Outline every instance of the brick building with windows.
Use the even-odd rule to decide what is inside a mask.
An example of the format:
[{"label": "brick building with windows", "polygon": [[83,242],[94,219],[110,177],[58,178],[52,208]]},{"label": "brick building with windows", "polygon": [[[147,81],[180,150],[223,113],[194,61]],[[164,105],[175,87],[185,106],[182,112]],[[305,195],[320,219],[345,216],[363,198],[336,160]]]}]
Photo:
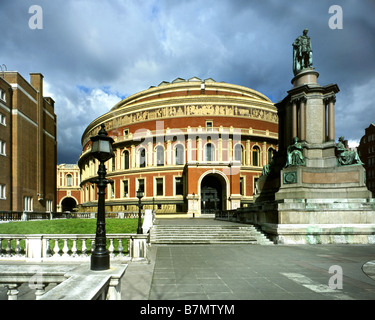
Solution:
[{"label": "brick building with windows", "polygon": [[81,202],[80,173],[78,165],[74,164],[61,164],[57,166],[57,212],[71,212],[75,210]]},{"label": "brick building with windows", "polygon": [[271,160],[273,152],[277,150],[278,136],[278,119],[276,106],[265,96],[254,90],[242,86],[218,82],[211,79],[202,80],[195,77],[187,80],[178,78],[171,82],[163,82],[156,86],[135,94],[119,102],[107,113],[93,121],[84,132],[82,138],[83,149],[78,162],[81,171],[82,209],[94,211],[97,204],[97,188],[91,181],[97,175],[98,163],[90,154],[91,144],[90,137],[96,135],[102,123],[114,141],[113,145],[115,156],[106,163],[108,178],[115,182],[107,185],[106,211],[138,211],[136,191],[141,188],[145,193],[142,203],[148,208],[154,208],[158,214],[180,213],[186,216],[199,216],[217,211],[234,209],[252,202],[255,191],[255,184],[262,172],[262,168]]},{"label": "brick building with windows", "polygon": [[54,112],[54,100],[43,96],[43,75],[39,73],[30,73],[30,83],[24,79],[18,72],[8,71],[1,71],[0,76],[0,200],[0,212],[50,212],[56,210],[56,116]]},{"label": "brick building with windows", "polygon": [[368,188],[374,196],[375,192],[375,125],[370,123],[370,126],[365,129],[365,135],[361,138],[360,143],[357,149],[361,160],[363,163],[366,170],[366,184]]}]

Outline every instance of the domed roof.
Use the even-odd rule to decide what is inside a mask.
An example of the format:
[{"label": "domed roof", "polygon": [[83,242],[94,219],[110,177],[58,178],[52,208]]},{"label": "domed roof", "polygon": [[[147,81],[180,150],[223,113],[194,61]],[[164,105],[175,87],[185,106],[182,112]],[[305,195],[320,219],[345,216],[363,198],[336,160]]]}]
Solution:
[{"label": "domed roof", "polygon": [[[252,89],[238,85],[230,84],[223,82],[218,82],[211,78],[203,79],[194,76],[188,79],[181,78],[179,77],[170,82],[166,81],[162,81],[156,86],[152,86],[145,90],[132,95],[118,102],[111,110],[112,111],[129,106],[142,101],[150,100],[167,97],[190,96],[203,93],[221,95],[241,96],[253,99],[271,103],[270,99],[264,95]],[[204,89],[204,92],[200,91]]]}]

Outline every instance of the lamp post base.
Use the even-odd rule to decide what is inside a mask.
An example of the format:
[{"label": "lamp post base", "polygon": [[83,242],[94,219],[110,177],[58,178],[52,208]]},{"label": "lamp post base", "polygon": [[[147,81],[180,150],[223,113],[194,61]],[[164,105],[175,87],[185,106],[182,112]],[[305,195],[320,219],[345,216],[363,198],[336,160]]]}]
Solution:
[{"label": "lamp post base", "polygon": [[96,254],[94,251],[91,256],[91,270],[98,271],[104,270],[108,270],[110,267],[110,257],[108,252],[107,252],[103,254]]}]

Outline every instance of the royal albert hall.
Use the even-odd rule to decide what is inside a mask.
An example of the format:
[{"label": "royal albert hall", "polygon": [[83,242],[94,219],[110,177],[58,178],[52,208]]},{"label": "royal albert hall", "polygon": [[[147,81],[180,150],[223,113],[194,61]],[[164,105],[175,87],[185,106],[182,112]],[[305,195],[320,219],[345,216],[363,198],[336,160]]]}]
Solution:
[{"label": "royal albert hall", "polygon": [[243,207],[252,202],[256,190],[255,185],[262,172],[263,166],[270,162],[273,152],[277,150],[278,136],[278,119],[276,107],[266,96],[254,90],[242,86],[193,77],[187,80],[178,78],[171,82],[163,82],[156,86],[132,95],[116,104],[110,111],[93,121],[85,130],[82,137],[83,150],[78,161],[81,174],[81,211],[95,211],[97,204],[97,187],[92,181],[97,175],[98,163],[90,154],[91,144],[90,137],[96,135],[103,122],[109,135],[114,139],[113,146],[115,157],[106,162],[107,178],[113,180],[113,184],[108,184],[106,195],[106,212],[138,212],[136,191],[140,189],[145,193],[142,202],[144,209],[154,209],[157,215],[172,216],[176,214],[188,217],[197,216]]}]

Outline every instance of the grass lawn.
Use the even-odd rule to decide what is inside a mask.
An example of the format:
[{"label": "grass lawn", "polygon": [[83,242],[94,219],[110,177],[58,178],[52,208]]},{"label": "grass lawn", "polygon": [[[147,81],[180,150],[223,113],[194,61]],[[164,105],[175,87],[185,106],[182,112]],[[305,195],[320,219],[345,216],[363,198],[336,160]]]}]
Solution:
[{"label": "grass lawn", "polygon": [[[55,220],[27,221],[21,221],[4,223],[0,223],[0,234],[95,234],[96,232],[96,219],[57,219]],[[138,225],[138,219],[106,219],[106,234],[115,233],[136,233]],[[123,240],[123,246],[126,252],[128,240]],[[91,241],[87,240],[86,245],[88,249],[91,247]],[[24,251],[25,245],[25,241],[21,240],[21,247]],[[63,241],[59,239],[59,246],[61,250],[63,245]],[[82,246],[80,240],[77,244],[78,251]],[[72,244],[72,240],[68,240],[68,247],[71,248]],[[116,249],[118,245],[118,241],[114,239],[114,245]],[[7,244],[4,240],[2,244],[4,251]],[[12,241],[12,248],[15,249],[15,243]],[[51,239],[50,246],[52,247],[54,244]],[[107,249],[109,245],[109,241],[107,238]]]},{"label": "grass lawn", "polygon": [[[57,219],[55,220],[27,221],[21,221],[5,223],[0,223],[0,234],[96,234],[96,219]],[[106,219],[106,233],[136,233],[138,224],[138,219]]]}]

